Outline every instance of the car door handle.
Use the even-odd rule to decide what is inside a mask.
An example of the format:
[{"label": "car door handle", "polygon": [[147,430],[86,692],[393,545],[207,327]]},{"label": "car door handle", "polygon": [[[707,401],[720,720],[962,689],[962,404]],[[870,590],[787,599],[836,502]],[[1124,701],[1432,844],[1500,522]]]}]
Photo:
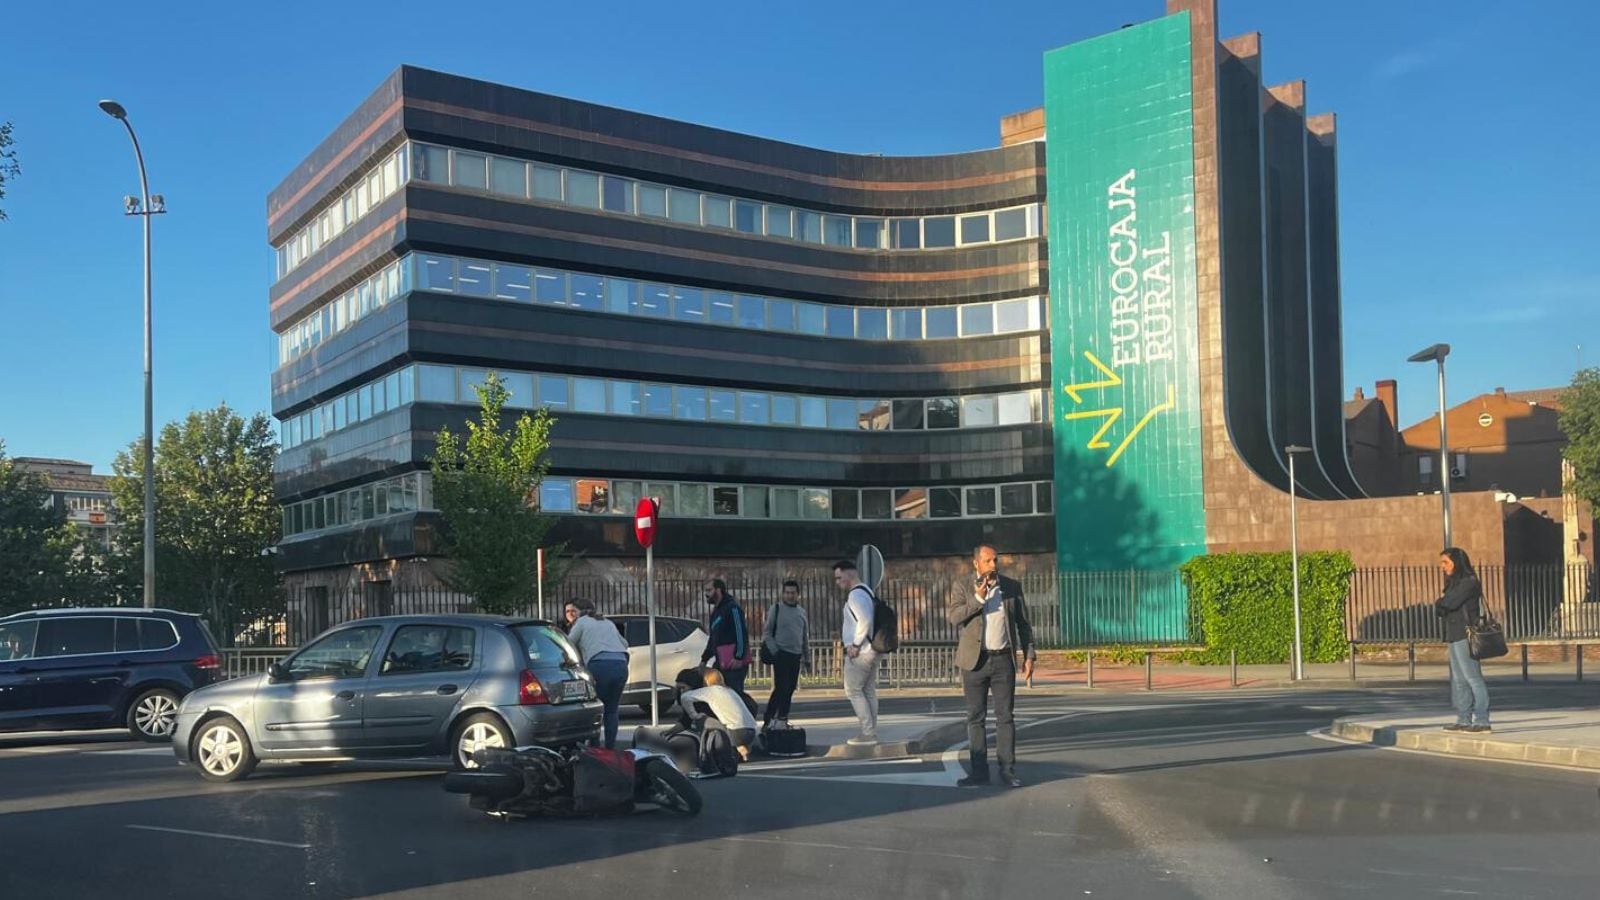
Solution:
[{"label": "car door handle", "polygon": [[438,687],[436,692],[441,695],[451,695],[457,692],[458,688],[457,685],[451,684],[446,684]]},{"label": "car door handle", "polygon": [[351,690],[345,690],[339,692],[334,696],[338,699],[348,701],[355,699],[356,693]]}]

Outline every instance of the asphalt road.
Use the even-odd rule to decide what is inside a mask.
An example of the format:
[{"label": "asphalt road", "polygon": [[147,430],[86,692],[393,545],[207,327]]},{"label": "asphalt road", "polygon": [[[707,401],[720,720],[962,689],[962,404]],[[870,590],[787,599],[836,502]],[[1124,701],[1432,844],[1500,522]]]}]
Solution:
[{"label": "asphalt road", "polygon": [[[575,821],[494,822],[441,790],[437,767],[390,764],[264,769],[241,785],[213,786],[174,764],[167,749],[102,738],[0,739],[0,897],[60,898],[509,897],[913,897],[1125,897],[1276,898],[1366,896],[1591,897],[1600,874],[1600,779],[1591,773],[1433,757],[1338,744],[1307,734],[1339,716],[1439,700],[1432,692],[1288,693],[1266,695],[1088,694],[1026,698],[1020,706],[1023,790],[959,789],[961,750],[913,761],[790,763],[750,766],[735,779],[701,783],[706,812],[690,821],[657,814]],[[1541,686],[1496,696],[1500,708],[1593,704],[1595,690]],[[922,698],[884,704],[897,711],[951,711],[959,700]],[[808,706],[806,714],[838,712],[841,703]]]}]

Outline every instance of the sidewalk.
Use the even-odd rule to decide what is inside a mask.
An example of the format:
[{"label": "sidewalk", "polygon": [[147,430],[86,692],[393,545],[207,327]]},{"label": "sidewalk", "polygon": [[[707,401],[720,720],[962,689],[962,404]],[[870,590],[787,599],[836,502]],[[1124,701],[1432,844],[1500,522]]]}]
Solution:
[{"label": "sidewalk", "polygon": [[1454,715],[1354,717],[1334,721],[1330,731],[1333,736],[1353,742],[1472,758],[1508,761],[1524,761],[1600,770],[1600,709],[1554,709],[1527,711],[1497,711],[1492,714],[1494,732],[1487,734],[1465,734],[1442,731],[1442,727],[1454,721]]}]

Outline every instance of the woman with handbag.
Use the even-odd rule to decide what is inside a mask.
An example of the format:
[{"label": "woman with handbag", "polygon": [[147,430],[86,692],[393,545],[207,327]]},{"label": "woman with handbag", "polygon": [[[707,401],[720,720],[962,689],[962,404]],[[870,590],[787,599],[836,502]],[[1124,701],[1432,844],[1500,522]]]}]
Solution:
[{"label": "woman with handbag", "polygon": [[799,605],[799,586],[795,580],[784,582],[781,602],[774,604],[766,619],[760,651],[761,661],[773,669],[774,688],[764,711],[763,732],[773,727],[787,730],[792,698],[798,684],[800,672],[806,656],[808,627],[807,614]]},{"label": "woman with handbag", "polygon": [[1489,698],[1479,660],[1473,653],[1468,631],[1479,626],[1484,614],[1482,587],[1468,556],[1462,549],[1451,547],[1440,555],[1440,566],[1446,578],[1444,595],[1435,602],[1436,614],[1444,620],[1449,659],[1452,700],[1457,716],[1455,724],[1444,726],[1448,732],[1490,733]]}]

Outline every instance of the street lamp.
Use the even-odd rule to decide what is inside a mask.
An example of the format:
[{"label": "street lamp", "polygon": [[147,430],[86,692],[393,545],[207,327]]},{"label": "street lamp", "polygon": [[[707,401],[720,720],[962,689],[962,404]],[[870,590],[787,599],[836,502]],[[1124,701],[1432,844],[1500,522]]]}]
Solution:
[{"label": "street lamp", "polygon": [[1299,454],[1311,452],[1311,448],[1298,445],[1288,445],[1284,449],[1289,461],[1291,529],[1291,554],[1292,560],[1294,639],[1292,654],[1292,680],[1299,681],[1303,679],[1302,624],[1300,596],[1300,583],[1298,557],[1298,530],[1296,497],[1298,488],[1295,471],[1296,467],[1296,458]]},{"label": "street lamp", "polygon": [[166,212],[163,196],[149,194],[146,171],[139,142],[123,107],[115,101],[107,99],[99,102],[100,110],[124,124],[132,142],[140,177],[141,197],[124,197],[125,214],[141,216],[143,221],[144,283],[144,436],[143,457],[144,495],[143,514],[143,604],[146,608],[155,607],[155,501],[153,459],[153,434],[151,260],[151,216]]},{"label": "street lamp", "polygon": [[1438,382],[1439,462],[1444,548],[1452,547],[1450,508],[1450,491],[1451,471],[1449,459],[1446,405],[1445,360],[1451,349],[1449,344],[1439,343],[1422,350],[1408,358],[1408,362],[1419,363],[1435,362],[1437,366]]}]

